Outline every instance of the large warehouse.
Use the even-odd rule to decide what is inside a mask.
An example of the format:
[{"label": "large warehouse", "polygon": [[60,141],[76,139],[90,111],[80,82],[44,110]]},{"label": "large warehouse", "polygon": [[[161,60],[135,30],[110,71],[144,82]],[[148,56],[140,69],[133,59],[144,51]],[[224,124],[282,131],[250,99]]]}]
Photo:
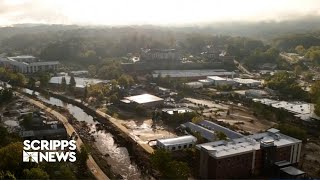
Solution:
[{"label": "large warehouse", "polygon": [[121,100],[122,104],[129,105],[129,104],[140,105],[147,107],[155,107],[163,105],[164,99],[161,98],[150,94],[142,94],[140,95],[125,97]]}]

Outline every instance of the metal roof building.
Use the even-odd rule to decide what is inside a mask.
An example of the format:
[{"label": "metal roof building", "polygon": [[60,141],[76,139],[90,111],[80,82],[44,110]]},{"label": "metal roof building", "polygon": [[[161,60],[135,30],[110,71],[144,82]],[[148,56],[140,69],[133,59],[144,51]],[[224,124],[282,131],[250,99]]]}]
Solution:
[{"label": "metal roof building", "polygon": [[216,137],[214,131],[210,130],[198,125],[191,122],[188,122],[181,125],[181,127],[185,128],[183,129],[189,128],[192,132],[196,132],[200,133],[201,136],[209,141],[214,141]]},{"label": "metal roof building", "polygon": [[186,136],[182,136],[174,138],[162,139],[158,139],[157,142],[157,147],[172,151],[180,150],[190,148],[195,144],[197,140],[194,136],[188,135]]},{"label": "metal roof building", "polygon": [[235,75],[235,72],[230,72],[223,69],[205,69],[203,70],[155,70],[152,75],[154,76],[152,77],[158,77],[160,74],[162,78],[163,77],[169,76],[175,78],[181,78],[186,77],[184,78],[193,77],[198,77],[217,76],[231,76]]},{"label": "metal roof building", "polygon": [[203,121],[202,121],[198,123],[199,125],[204,127],[210,130],[222,132],[225,134],[226,134],[227,137],[231,139],[239,138],[243,137],[243,135],[237,132],[231,130],[218,124],[214,123],[210,121],[205,120]]}]

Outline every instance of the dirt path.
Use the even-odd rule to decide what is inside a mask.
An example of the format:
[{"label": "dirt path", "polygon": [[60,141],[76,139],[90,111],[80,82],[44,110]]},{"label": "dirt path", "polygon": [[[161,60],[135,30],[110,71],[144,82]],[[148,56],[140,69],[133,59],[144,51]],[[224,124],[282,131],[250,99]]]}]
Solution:
[{"label": "dirt path", "polygon": [[[46,106],[40,102],[32,99],[21,94],[17,92],[17,95],[24,99],[30,103],[42,109],[56,117],[57,119],[63,123],[69,136],[71,136],[72,133],[76,133],[78,137],[77,142],[76,141],[78,150],[80,150],[80,146],[84,143],[83,142],[80,137],[75,130],[72,125],[68,122],[67,118],[58,112]],[[100,168],[91,155],[89,155],[89,157],[87,161],[87,165],[90,170],[95,177],[96,179],[101,180],[109,180],[109,179]]]}]

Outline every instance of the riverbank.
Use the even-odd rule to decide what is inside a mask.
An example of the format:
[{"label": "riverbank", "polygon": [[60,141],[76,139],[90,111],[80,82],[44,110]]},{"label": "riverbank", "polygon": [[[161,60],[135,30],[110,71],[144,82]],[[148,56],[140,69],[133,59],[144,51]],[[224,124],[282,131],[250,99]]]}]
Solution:
[{"label": "riverbank", "polygon": [[[112,122],[110,122],[108,118],[101,114],[98,114],[95,110],[90,108],[79,102],[73,99],[67,98],[67,97],[50,92],[39,89],[34,89],[34,90],[39,92],[44,95],[58,99],[66,103],[72,104],[72,105],[76,106],[89,115],[92,116],[93,120],[99,122],[102,129],[103,129],[111,134],[114,140],[119,146],[120,147],[126,147],[126,151],[127,150],[131,160],[136,163],[136,164],[139,168],[141,171],[143,177],[150,177],[150,175],[154,177],[158,177],[154,174],[156,174],[152,168],[150,162],[148,153],[145,153],[144,149],[135,142],[129,135],[118,129],[117,125],[116,127]],[[92,144],[92,142],[89,143]]]},{"label": "riverbank", "polygon": [[[70,136],[74,133],[78,135],[79,138],[76,141],[77,149],[80,150],[81,145],[83,145],[84,144],[82,140],[77,133],[71,124],[69,123],[67,118],[55,110],[47,106],[42,103],[31,98],[21,94],[18,92],[16,92],[17,95],[24,99],[31,104],[32,104],[40,108],[56,117],[57,119],[63,123],[68,135]],[[89,155],[89,157],[87,161],[87,165],[92,174],[94,175],[96,179],[101,180],[107,180],[109,179],[100,168],[91,155]]]}]

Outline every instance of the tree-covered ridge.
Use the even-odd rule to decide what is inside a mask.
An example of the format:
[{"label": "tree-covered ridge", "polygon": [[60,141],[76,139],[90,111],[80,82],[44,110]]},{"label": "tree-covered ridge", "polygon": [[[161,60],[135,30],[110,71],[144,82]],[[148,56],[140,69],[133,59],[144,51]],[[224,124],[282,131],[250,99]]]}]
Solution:
[{"label": "tree-covered ridge", "polygon": [[320,43],[320,36],[316,34],[308,33],[306,34],[297,34],[282,36],[274,39],[273,42],[276,48],[277,48],[282,51],[293,52],[294,52],[296,47],[300,45],[301,45],[306,49],[310,48],[310,47],[319,45]]},{"label": "tree-covered ridge", "polygon": [[303,100],[309,100],[309,96],[307,92],[303,91],[296,81],[297,79],[298,78],[294,75],[287,72],[280,72],[278,73],[277,73],[267,79],[266,78],[266,83],[267,87],[279,91],[282,95],[282,97],[287,98],[293,98]]}]

